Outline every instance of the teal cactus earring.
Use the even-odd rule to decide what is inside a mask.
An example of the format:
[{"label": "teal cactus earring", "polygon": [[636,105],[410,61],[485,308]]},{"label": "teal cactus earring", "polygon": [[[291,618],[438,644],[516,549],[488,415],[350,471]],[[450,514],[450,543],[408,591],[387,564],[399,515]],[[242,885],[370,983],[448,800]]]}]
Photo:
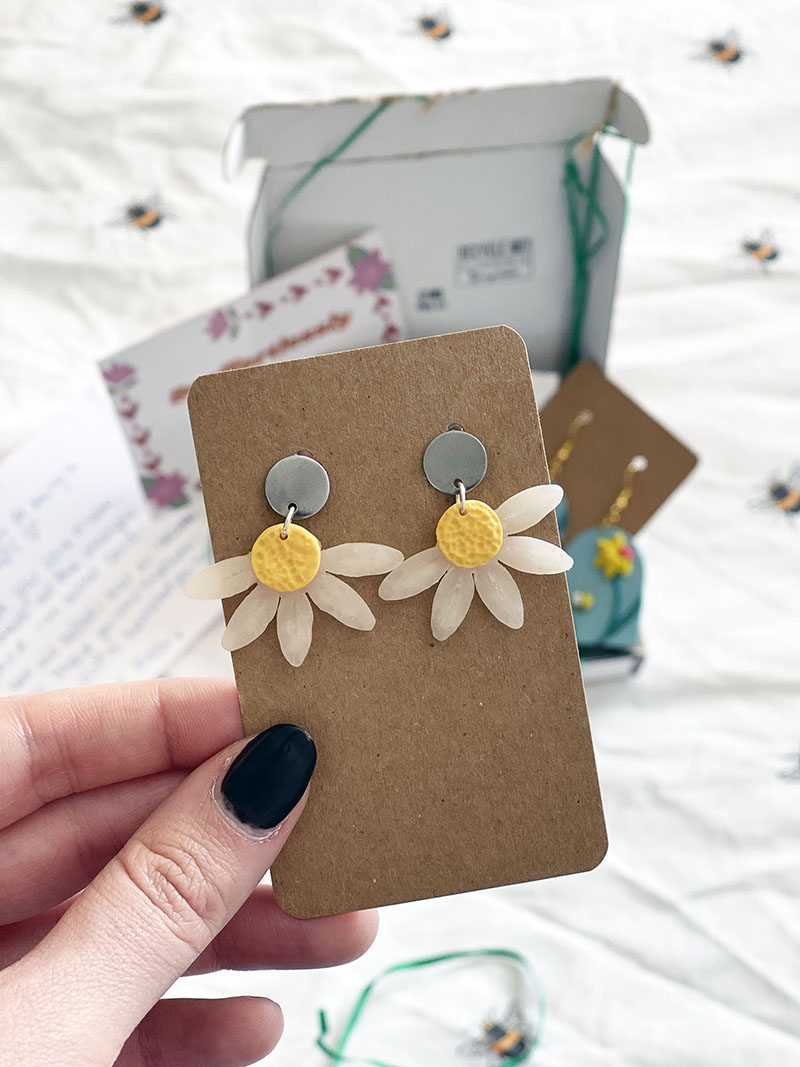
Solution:
[{"label": "teal cactus earring", "polygon": [[[549,471],[550,479],[553,484],[559,484],[558,480],[574,449],[581,430],[592,422],[594,417],[590,410],[584,409],[578,413],[569,425],[566,438],[555,454],[549,465]],[[569,503],[566,493],[556,509],[555,515],[560,537],[563,538],[569,522]]]},{"label": "teal cactus earring", "polygon": [[625,650],[634,647],[639,642],[638,621],[642,595],[643,570],[641,558],[628,532],[621,527],[622,516],[634,493],[634,482],[648,467],[645,456],[637,455],[625,467],[622,486],[601,524],[582,531],[566,546],[575,562],[567,577],[578,645],[582,654],[612,650]]}]

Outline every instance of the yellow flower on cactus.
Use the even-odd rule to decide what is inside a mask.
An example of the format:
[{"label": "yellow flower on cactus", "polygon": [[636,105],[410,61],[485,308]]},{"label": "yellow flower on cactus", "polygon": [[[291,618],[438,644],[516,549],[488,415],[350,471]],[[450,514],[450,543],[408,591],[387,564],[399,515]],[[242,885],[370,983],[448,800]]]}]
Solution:
[{"label": "yellow flower on cactus", "polygon": [[593,562],[594,566],[602,571],[605,577],[610,580],[617,576],[627,577],[632,573],[635,560],[634,553],[627,538],[622,532],[618,532],[607,538],[598,538],[597,543],[598,552]]}]

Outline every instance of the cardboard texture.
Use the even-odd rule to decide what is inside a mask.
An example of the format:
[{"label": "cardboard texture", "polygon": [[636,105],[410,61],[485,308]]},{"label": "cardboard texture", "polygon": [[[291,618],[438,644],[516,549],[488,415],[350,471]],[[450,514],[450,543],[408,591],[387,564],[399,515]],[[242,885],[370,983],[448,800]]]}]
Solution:
[{"label": "cardboard texture", "polygon": [[[606,78],[550,84],[523,85],[445,93],[427,99],[415,94],[377,100],[344,100],[298,104],[267,104],[247,109],[232,130],[224,153],[227,172],[233,176],[247,158],[267,161],[250,220],[248,238],[251,283],[258,284],[271,272],[290,268],[375,224],[381,229],[393,260],[409,336],[419,337],[482,326],[499,318],[523,334],[535,369],[563,371],[571,327],[574,272],[573,249],[564,183],[566,144],[607,120],[623,135],[639,145],[649,141],[648,123],[637,101]],[[605,360],[625,210],[622,183],[602,154],[598,162],[596,196],[607,225],[607,239],[589,263],[590,288],[582,334],[582,354],[602,365]],[[292,191],[321,159],[328,160],[295,195]],[[267,242],[274,229],[273,264],[267,263]],[[349,135],[362,131],[332,160]],[[588,158],[581,164],[585,180],[591,163]]]},{"label": "cardboard texture", "polygon": [[571,422],[580,411],[587,409],[593,413],[593,422],[581,430],[573,452],[557,480],[564,488],[570,507],[569,524],[564,537],[565,543],[584,529],[601,523],[622,486],[624,470],[634,456],[640,454],[647,458],[648,468],[635,477],[633,495],[619,524],[630,533],[635,535],[688,475],[697,463],[697,456],[608,380],[594,364],[584,361],[567,377],[561,389],[541,412],[541,424],[548,456],[552,458],[565,439]]},{"label": "cardboard texture", "polygon": [[[583,871],[597,865],[606,850],[605,830],[565,577],[515,574],[527,609],[524,628],[515,632],[498,623],[476,598],[461,628],[444,644],[432,639],[429,620],[434,589],[408,600],[386,604],[376,595],[380,578],[348,579],[372,606],[378,624],[371,633],[352,632],[315,608],[313,644],[301,668],[289,668],[279,652],[274,624],[254,643],[232,655],[247,733],[284,720],[307,727],[318,745],[319,760],[305,813],[272,870],[280,906],[296,916],[310,917]],[[352,540],[392,544],[408,556],[434,544],[436,522],[451,500],[428,485],[421,468],[424,448],[448,423],[459,422],[482,439],[489,455],[488,474],[471,496],[496,506],[525,487],[547,481],[547,468],[523,340],[506,326],[200,377],[191,388],[189,406],[215,559],[246,553],[262,529],[278,520],[264,501],[264,479],[269,466],[286,455],[305,448],[328,469],[332,488],[327,507],[303,523],[327,547]],[[556,522],[551,514],[533,531],[557,542]],[[242,597],[224,602],[228,619]]]}]

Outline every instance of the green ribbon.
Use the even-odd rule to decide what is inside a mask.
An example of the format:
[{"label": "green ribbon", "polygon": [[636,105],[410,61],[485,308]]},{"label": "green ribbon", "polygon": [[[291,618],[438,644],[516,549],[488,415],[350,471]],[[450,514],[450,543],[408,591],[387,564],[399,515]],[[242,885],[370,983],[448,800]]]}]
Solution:
[{"label": "green ribbon", "polygon": [[[591,262],[607,242],[610,230],[608,221],[598,202],[597,193],[601,159],[600,143],[603,136],[612,136],[629,140],[607,124],[593,140],[588,181],[584,183],[575,150],[586,138],[586,134],[577,135],[567,143],[563,179],[567,197],[567,206],[573,253],[574,275],[570,331],[564,375],[577,365],[581,358],[581,343],[589,295]],[[635,144],[630,140],[623,188],[624,204],[623,230],[627,223],[630,187],[632,180]]]},{"label": "green ribbon", "polygon": [[533,972],[526,958],[513,950],[503,949],[477,949],[459,951],[395,964],[383,970],[366,985],[357,998],[335,1048],[327,1042],[328,1026],[325,1012],[320,1009],[319,1016],[320,1029],[316,1044],[335,1063],[360,1063],[373,1067],[399,1067],[386,1061],[374,1058],[346,1055],[346,1049],[359,1023],[369,999],[382,980],[394,974],[412,971],[453,960],[477,958],[489,958],[506,960],[515,963],[525,975],[536,994],[536,1017],[528,1048],[517,1057],[502,1060],[504,1067],[513,1067],[526,1061],[540,1042],[545,1012],[544,997],[533,977]]},{"label": "green ribbon", "polygon": [[390,106],[394,98],[384,100],[378,105],[330,152],[321,158],[290,188],[271,213],[271,221],[266,235],[265,260],[267,277],[271,277],[275,274],[274,253],[274,241],[282,225],[282,220],[286,210],[299,193],[315,178],[318,173],[341,156],[382,113]]}]

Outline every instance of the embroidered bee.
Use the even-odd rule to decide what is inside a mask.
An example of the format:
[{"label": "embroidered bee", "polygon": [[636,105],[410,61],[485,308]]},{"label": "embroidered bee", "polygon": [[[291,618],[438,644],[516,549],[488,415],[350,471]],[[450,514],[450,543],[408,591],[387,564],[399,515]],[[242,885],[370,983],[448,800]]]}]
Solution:
[{"label": "embroidered bee", "polygon": [[780,257],[781,253],[774,243],[770,230],[765,230],[757,239],[745,238],[741,243],[741,252],[749,259],[757,263],[764,272],[768,271],[768,264],[773,263]]},{"label": "embroidered bee", "polygon": [[737,36],[734,31],[729,31],[725,37],[711,40],[706,45],[708,57],[721,65],[726,66],[739,62],[744,54],[739,45]]},{"label": "embroidered bee", "polygon": [[151,25],[161,20],[167,12],[165,8],[159,4],[143,2],[134,2],[128,4],[122,14],[112,21],[119,22],[135,22],[145,25]]},{"label": "embroidered bee", "polygon": [[420,17],[417,24],[422,34],[432,40],[439,41],[445,40],[451,36],[453,32],[453,28],[442,12]]},{"label": "embroidered bee", "polygon": [[794,464],[790,469],[786,477],[774,477],[768,483],[762,496],[753,502],[753,506],[765,510],[777,511],[789,516],[800,514],[800,464]]},{"label": "embroidered bee", "polygon": [[160,226],[165,219],[169,217],[162,207],[160,197],[155,194],[146,200],[133,200],[126,205],[121,216],[113,221],[111,225],[118,225],[127,226],[142,232],[150,231]]},{"label": "embroidered bee", "polygon": [[490,1019],[483,1023],[481,1036],[461,1046],[461,1051],[467,1056],[481,1056],[490,1063],[502,1064],[509,1061],[519,1062],[532,1052],[534,1042],[518,1005],[514,1003],[501,1019]]}]

